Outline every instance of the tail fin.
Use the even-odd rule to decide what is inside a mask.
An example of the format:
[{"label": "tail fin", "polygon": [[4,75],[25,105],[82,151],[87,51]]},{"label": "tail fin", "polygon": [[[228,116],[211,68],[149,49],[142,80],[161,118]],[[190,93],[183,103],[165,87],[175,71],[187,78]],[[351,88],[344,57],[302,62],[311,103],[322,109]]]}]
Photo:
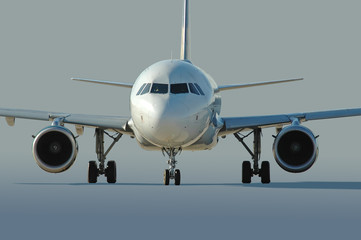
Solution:
[{"label": "tail fin", "polygon": [[182,31],[181,48],[180,59],[183,60],[189,60],[190,56],[190,50],[189,31],[189,24],[188,26],[189,18],[189,7],[188,0],[184,0],[184,4],[183,21]]}]

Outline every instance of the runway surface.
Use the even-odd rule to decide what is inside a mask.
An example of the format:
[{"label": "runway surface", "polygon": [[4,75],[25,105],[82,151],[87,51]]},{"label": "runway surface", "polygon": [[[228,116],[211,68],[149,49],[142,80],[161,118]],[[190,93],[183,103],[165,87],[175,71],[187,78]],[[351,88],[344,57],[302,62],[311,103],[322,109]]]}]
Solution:
[{"label": "runway surface", "polygon": [[274,182],[267,186],[257,183],[246,185],[234,182],[205,183],[186,181],[180,186],[164,186],[159,182],[127,182],[110,185],[102,181],[94,186],[81,182],[70,181],[56,182],[39,181],[35,182],[17,181],[5,181],[0,184],[1,195],[0,216],[1,235],[8,239],[23,239],[30,236],[39,239],[71,239],[79,238],[86,239],[114,238],[123,239],[227,239],[233,237],[240,239],[247,237],[278,239],[294,239],[319,238],[338,239],[359,235],[361,187],[361,182],[326,181]]}]

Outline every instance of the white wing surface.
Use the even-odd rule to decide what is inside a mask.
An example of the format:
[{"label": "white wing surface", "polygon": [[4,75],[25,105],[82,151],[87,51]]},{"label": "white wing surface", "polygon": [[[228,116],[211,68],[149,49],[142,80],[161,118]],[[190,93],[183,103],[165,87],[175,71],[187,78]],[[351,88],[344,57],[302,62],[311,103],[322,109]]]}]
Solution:
[{"label": "white wing surface", "polygon": [[107,130],[113,130],[124,134],[133,135],[133,131],[129,128],[128,123],[130,117],[111,116],[97,115],[77,114],[65,113],[53,112],[30,110],[14,109],[0,108],[0,116],[6,117],[7,122],[12,126],[16,118],[17,118],[48,121],[52,121],[57,118],[61,118],[63,123],[69,124],[73,124],[79,126],[94,127],[101,128]]},{"label": "white wing surface", "polygon": [[346,117],[361,116],[361,108],[356,108],[354,109],[349,109],[335,110],[314,112],[298,113],[291,114],[271,115],[260,116],[240,117],[228,117],[222,118],[224,125],[222,129],[219,134],[221,136],[238,132],[257,128],[276,127],[281,127],[292,123],[296,119],[300,122],[315,120],[338,118]]}]

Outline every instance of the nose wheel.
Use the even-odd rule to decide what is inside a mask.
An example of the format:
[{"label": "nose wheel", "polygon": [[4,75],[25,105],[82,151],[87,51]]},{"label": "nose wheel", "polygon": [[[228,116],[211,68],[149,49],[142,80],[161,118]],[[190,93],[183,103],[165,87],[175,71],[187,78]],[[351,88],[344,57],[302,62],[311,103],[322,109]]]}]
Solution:
[{"label": "nose wheel", "polygon": [[173,149],[163,149],[163,154],[165,151],[169,157],[168,163],[169,167],[169,169],[165,169],[163,176],[163,181],[164,185],[169,185],[170,181],[170,180],[174,180],[174,184],[176,185],[180,185],[181,181],[181,173],[179,169],[176,169],[175,170],[177,161],[176,162],[175,157],[181,150],[181,148],[177,149],[171,148]]},{"label": "nose wheel", "polygon": [[170,173],[168,169],[165,169],[164,174],[164,178],[163,179],[164,185],[169,185],[170,179]]},{"label": "nose wheel", "polygon": [[164,173],[164,177],[163,179],[164,185],[169,185],[170,181],[170,179],[174,179],[174,184],[176,185],[180,185],[181,179],[181,174],[179,169],[177,169],[174,171],[174,175],[172,176],[170,171],[169,169],[165,169]]}]

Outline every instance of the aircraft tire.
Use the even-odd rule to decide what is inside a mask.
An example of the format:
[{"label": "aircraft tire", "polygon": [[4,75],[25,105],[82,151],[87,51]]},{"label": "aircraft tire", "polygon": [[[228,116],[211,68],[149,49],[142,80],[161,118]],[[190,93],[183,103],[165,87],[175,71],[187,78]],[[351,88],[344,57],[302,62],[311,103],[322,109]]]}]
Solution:
[{"label": "aircraft tire", "polygon": [[248,161],[244,161],[242,165],[242,183],[247,184],[251,183],[252,173],[251,163]]},{"label": "aircraft tire", "polygon": [[262,161],[261,168],[260,176],[261,178],[261,182],[264,184],[269,184],[270,182],[270,165],[268,161],[264,161],[263,163]]},{"label": "aircraft tire", "polygon": [[106,175],[108,184],[109,183],[115,183],[116,181],[116,165],[115,161],[109,161],[107,164]]},{"label": "aircraft tire", "polygon": [[175,185],[180,185],[181,179],[181,174],[179,169],[176,169],[175,172]]},{"label": "aircraft tire", "polygon": [[88,168],[88,183],[96,183],[97,181],[98,174],[98,170],[97,166],[96,161],[89,161]]},{"label": "aircraft tire", "polygon": [[165,169],[163,179],[164,185],[169,185],[170,175],[169,170],[167,169]]}]

